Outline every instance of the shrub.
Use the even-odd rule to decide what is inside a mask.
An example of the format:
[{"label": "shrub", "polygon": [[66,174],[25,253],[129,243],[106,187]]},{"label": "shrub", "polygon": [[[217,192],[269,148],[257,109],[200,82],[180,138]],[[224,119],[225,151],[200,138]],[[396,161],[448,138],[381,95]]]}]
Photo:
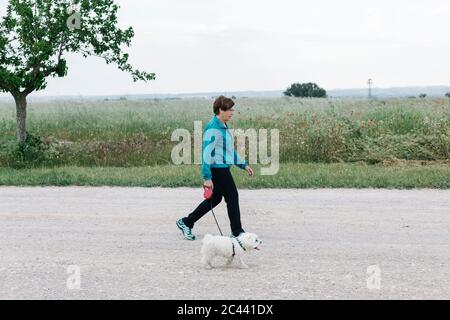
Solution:
[{"label": "shrub", "polygon": [[49,140],[45,141],[40,137],[30,134],[28,131],[26,140],[22,142],[18,142],[14,139],[6,140],[0,143],[0,162],[5,162],[6,165],[16,168],[32,167],[42,165],[56,164],[60,157],[60,153]]}]

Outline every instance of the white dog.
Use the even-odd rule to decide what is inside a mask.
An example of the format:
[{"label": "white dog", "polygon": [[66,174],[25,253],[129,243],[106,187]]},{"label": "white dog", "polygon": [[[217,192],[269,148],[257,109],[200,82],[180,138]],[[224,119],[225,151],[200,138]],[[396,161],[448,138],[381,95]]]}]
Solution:
[{"label": "white dog", "polygon": [[249,268],[243,261],[241,256],[244,251],[248,251],[254,249],[259,250],[258,246],[263,242],[258,239],[258,235],[251,233],[242,233],[237,237],[213,236],[209,234],[206,234],[203,240],[203,244],[201,250],[202,257],[201,262],[203,266],[209,269],[212,268],[212,259],[216,256],[221,256],[227,258],[227,267],[231,264],[236,256],[240,264],[240,268]]}]

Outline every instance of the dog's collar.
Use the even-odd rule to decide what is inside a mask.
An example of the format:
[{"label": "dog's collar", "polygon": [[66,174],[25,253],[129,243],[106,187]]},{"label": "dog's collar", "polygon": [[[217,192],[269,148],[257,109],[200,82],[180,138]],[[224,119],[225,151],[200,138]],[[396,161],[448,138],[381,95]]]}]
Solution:
[{"label": "dog's collar", "polygon": [[[243,250],[246,251],[245,247],[244,247],[238,238],[234,236],[231,236],[232,239],[235,239]],[[233,245],[233,257],[234,255],[234,243]]]}]

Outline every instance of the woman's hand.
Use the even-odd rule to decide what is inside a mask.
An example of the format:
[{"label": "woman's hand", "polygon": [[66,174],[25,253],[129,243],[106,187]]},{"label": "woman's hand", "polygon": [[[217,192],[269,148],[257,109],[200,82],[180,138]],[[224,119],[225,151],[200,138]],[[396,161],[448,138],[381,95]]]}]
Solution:
[{"label": "woman's hand", "polygon": [[204,182],[203,186],[207,187],[208,188],[213,189],[213,184],[212,180],[208,180]]},{"label": "woman's hand", "polygon": [[247,165],[245,168],[245,169],[248,173],[250,177],[253,177],[254,175],[253,169],[249,166]]}]

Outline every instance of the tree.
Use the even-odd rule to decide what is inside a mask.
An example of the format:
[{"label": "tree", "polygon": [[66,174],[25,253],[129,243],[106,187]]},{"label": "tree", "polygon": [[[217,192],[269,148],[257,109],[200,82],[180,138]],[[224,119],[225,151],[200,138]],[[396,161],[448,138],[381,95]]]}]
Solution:
[{"label": "tree", "polygon": [[284,93],[284,95],[288,96],[301,97],[313,97],[322,98],[327,97],[327,94],[325,90],[321,88],[315,83],[293,83]]},{"label": "tree", "polygon": [[419,94],[419,98],[426,98],[427,96],[427,94],[423,93],[421,94]]},{"label": "tree", "polygon": [[94,56],[101,58],[108,64],[113,63],[121,70],[127,72],[132,76],[134,81],[149,81],[155,79],[155,74],[136,70],[128,62],[129,55],[122,50],[123,46],[129,47],[135,31],[130,27],[123,30],[117,26],[117,12],[120,7],[111,0],[9,0],[5,15],[0,22],[0,91],[11,93],[16,103],[17,121],[17,134],[19,141],[26,141],[26,126],[27,96],[34,91],[45,90],[48,77],[63,77],[67,75],[68,68],[65,57],[70,53],[79,53],[85,57]]},{"label": "tree", "polygon": [[450,92],[448,92],[444,95],[448,98],[450,98]]}]

